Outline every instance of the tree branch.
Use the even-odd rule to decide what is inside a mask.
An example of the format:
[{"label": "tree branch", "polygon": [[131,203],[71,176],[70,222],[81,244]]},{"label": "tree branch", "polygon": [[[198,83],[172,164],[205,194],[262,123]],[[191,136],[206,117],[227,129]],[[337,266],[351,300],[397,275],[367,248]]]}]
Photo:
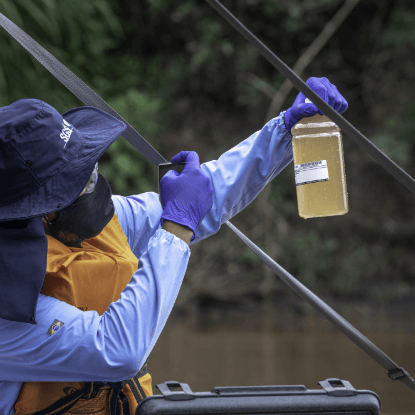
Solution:
[{"label": "tree branch", "polygon": [[267,82],[263,80],[256,75],[252,73],[247,73],[244,77],[245,81],[249,83],[256,88],[265,94],[271,99],[273,99],[275,95],[278,91],[271,85]]},{"label": "tree branch", "polygon": [[[325,26],[322,31],[307,49],[300,57],[295,64],[293,68],[294,72],[299,76],[301,76],[303,72],[332,36],[357,4],[360,0],[346,0],[343,5],[331,20]],[[265,122],[278,115],[285,100],[293,87],[292,83],[288,80],[286,80],[279,90],[275,95],[272,101],[269,109],[267,113]]]}]

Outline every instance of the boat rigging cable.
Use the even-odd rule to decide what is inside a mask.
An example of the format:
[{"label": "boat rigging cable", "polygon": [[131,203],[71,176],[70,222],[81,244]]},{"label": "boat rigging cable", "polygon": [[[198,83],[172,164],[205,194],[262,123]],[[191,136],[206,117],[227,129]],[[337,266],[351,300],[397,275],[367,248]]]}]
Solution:
[{"label": "boat rigging cable", "polygon": [[[122,135],[128,142],[156,166],[167,161],[125,120],[88,86],[45,49],[21,29],[0,12],[0,25],[81,101],[86,105],[98,108],[112,115],[126,124],[127,128]],[[244,26],[220,3],[216,0],[205,0],[215,9],[268,59],[271,64],[293,83],[295,87],[315,104],[350,137],[401,183],[415,194],[415,180],[382,152],[352,125],[333,109],[312,90],[286,65]],[[384,368],[391,379],[400,381],[415,392],[415,381],[407,371],[400,367],[375,345],[340,315],[297,280],[251,241],[227,220],[225,223],[261,260],[298,294],[331,322],[350,339]]]}]

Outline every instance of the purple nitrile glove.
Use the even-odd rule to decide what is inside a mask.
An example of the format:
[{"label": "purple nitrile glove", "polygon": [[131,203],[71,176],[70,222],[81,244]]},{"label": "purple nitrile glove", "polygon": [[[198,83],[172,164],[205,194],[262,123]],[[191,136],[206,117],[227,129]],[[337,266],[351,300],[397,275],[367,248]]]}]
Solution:
[{"label": "purple nitrile glove", "polygon": [[[326,102],[340,114],[347,110],[348,104],[344,97],[339,92],[335,85],[331,84],[327,78],[318,78],[312,77],[307,80],[306,84],[322,98]],[[290,133],[293,126],[303,118],[306,117],[310,117],[318,113],[324,115],[310,100],[306,98],[304,94],[300,92],[297,96],[291,108],[288,109],[285,113],[285,126]]]},{"label": "purple nitrile glove", "polygon": [[173,170],[168,171],[160,181],[160,194],[163,211],[160,222],[162,226],[164,220],[168,220],[189,228],[194,232],[193,236],[191,240],[194,241],[196,228],[206,215],[211,209],[213,204],[213,189],[209,177],[205,175],[202,170],[199,161],[199,157],[197,153],[193,151],[182,151],[171,159],[171,163],[178,164],[184,161],[186,162],[184,169],[180,174]]}]

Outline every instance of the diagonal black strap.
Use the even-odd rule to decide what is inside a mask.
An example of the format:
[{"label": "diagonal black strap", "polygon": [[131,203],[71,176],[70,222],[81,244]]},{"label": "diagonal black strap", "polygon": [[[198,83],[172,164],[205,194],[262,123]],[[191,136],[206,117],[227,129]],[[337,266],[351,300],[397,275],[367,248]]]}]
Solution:
[{"label": "diagonal black strap", "polygon": [[127,129],[123,132],[122,136],[132,145],[142,153],[148,160],[157,165],[162,163],[166,163],[166,161],[137,131],[88,86],[67,68],[57,59],[21,29],[2,14],[0,12],[0,25],[30,53],[53,75],[77,97],[86,105],[95,107],[104,111],[122,121],[127,125]]},{"label": "diagonal black strap", "polygon": [[280,59],[256,37],[217,0],[205,0],[215,9],[265,57],[279,72],[292,82],[294,86],[308,98],[326,115],[341,128],[342,132],[346,133],[349,137],[372,157],[396,179],[413,193],[415,194],[415,180],[385,154],[382,152],[358,130],[329,105],[317,94],[310,88],[306,84],[299,76]]},{"label": "diagonal black strap", "polygon": [[140,370],[136,376],[141,377],[145,376],[144,375],[148,373],[148,359],[149,361],[148,357],[147,359]]},{"label": "diagonal black strap", "polygon": [[109,401],[110,415],[126,415],[130,414],[130,408],[128,398],[123,391],[124,386],[125,388],[126,381],[120,382],[110,382],[111,388],[109,395]]},{"label": "diagonal black strap", "polygon": [[42,410],[32,414],[33,415],[62,415],[67,414],[74,405],[82,398],[88,396],[93,392],[98,392],[102,388],[102,384],[94,382],[86,382],[83,388],[79,390],[72,394],[60,399],[51,405],[46,408]]},{"label": "diagonal black strap", "polygon": [[126,381],[126,382],[130,387],[131,391],[132,391],[137,403],[138,403],[146,397],[146,395],[139,380],[139,378],[143,377],[144,375],[148,373],[148,358],[140,370],[133,378]]},{"label": "diagonal black strap", "polygon": [[84,391],[80,390],[70,395],[59,400],[53,404],[46,408],[42,410],[32,414],[33,415],[62,415],[67,414],[70,410],[79,400],[83,396],[83,392]]},{"label": "diagonal black strap", "polygon": [[[415,180],[397,165],[336,111],[332,108],[312,90],[307,86],[301,78],[258,39],[217,0],[205,0],[216,10],[240,33],[262,53],[268,60],[277,69],[288,79],[308,98],[315,104],[359,145],[383,167],[410,190],[415,194]],[[226,223],[251,250],[292,289],[322,314],[350,339],[361,348],[384,368],[391,379],[400,381],[415,392],[415,382],[408,372],[401,368],[361,333],[330,307],[298,281],[264,252],[228,221]]]},{"label": "diagonal black strap", "polygon": [[132,392],[134,396],[137,403],[139,403],[142,399],[142,397],[139,392],[134,382],[135,379],[136,381],[136,377],[133,377],[134,380],[130,379],[126,381],[128,385],[129,385]]},{"label": "diagonal black strap", "polygon": [[130,387],[137,402],[138,403],[145,398],[146,398],[146,395],[143,388],[142,387],[139,380],[139,374],[138,374],[133,378],[126,381]]},{"label": "diagonal black strap", "polygon": [[297,280],[283,268],[269,257],[269,256],[253,243],[242,233],[231,224],[227,224],[249,248],[273,271],[288,285],[299,295],[330,321],[334,325],[350,339],[385,369],[386,369],[389,377],[394,380],[400,380],[415,393],[415,382],[408,372],[401,368],[366,337],[334,310]]}]

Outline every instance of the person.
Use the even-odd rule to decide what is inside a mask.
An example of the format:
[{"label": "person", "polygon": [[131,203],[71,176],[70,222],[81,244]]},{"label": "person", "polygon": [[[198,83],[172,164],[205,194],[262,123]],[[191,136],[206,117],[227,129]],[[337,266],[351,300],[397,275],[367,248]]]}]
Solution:
[{"label": "person", "polygon": [[[22,99],[0,110],[0,414],[39,414],[90,413],[103,414],[134,413],[138,401],[151,394],[151,379],[146,362],[170,314],[185,274],[190,255],[190,246],[218,232],[222,224],[233,217],[255,199],[263,188],[292,161],[291,127],[302,118],[321,112],[300,93],[291,108],[271,120],[261,129],[214,160],[200,165],[197,152],[182,151],[171,159],[172,164],[186,162],[182,174],[170,170],[160,181],[160,196],[153,192],[125,197],[112,194],[110,185],[98,171],[98,159],[126,128],[124,123],[96,108],[84,107],[70,110],[62,115],[47,103],[34,99]],[[334,85],[325,78],[310,78],[306,83],[340,114],[347,109],[347,102]]]}]

